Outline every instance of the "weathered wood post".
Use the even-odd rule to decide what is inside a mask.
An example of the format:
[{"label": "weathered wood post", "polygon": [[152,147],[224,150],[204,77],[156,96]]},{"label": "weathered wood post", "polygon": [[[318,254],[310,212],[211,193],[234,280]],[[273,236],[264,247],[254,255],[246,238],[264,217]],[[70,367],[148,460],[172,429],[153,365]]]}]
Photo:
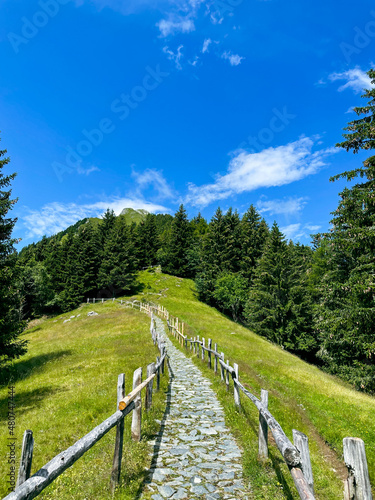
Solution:
[{"label": "weathered wood post", "polygon": [[[229,372],[226,368],[226,389],[229,393]],[[226,364],[229,366],[229,361],[228,359]]]},{"label": "weathered wood post", "polygon": [[313,476],[310,457],[309,449],[308,438],[305,434],[294,429],[293,430],[293,442],[295,446],[300,453],[301,459],[302,471],[307,481],[312,493],[314,493],[314,485]]},{"label": "weathered wood post", "polygon": [[[131,436],[133,441],[138,442],[141,440],[141,430],[142,408],[142,402],[141,393],[139,393],[134,401],[135,405],[135,408],[132,413]],[[134,371],[133,376],[133,390],[142,383],[142,368],[140,367]]]},{"label": "weathered wood post", "polygon": [[[224,367],[221,365],[220,364],[221,368],[221,381],[225,382],[223,381],[225,380],[224,378]],[[221,359],[224,363],[224,354],[225,353],[221,352]]]},{"label": "weathered wood post", "polygon": [[217,351],[217,343],[215,343],[214,346],[215,355],[214,356],[214,374],[217,375],[217,353],[216,355]]},{"label": "weathered wood post", "polygon": [[197,337],[197,356],[199,359],[199,345],[200,347],[199,340],[199,334]]},{"label": "weathered wood post", "polygon": [[211,353],[212,343],[212,339],[208,339],[208,350],[209,348],[208,355],[208,366],[211,370]]},{"label": "weathered wood post", "polygon": [[348,478],[345,482],[344,500],[371,500],[373,499],[369,477],[366,455],[364,441],[359,438],[352,438],[348,437],[343,439],[344,460],[348,470]]},{"label": "weathered wood post", "polygon": [[[112,470],[111,474],[110,485],[112,495],[119,483],[121,471],[121,466],[123,446],[124,420],[123,417],[116,426],[116,433],[115,448],[114,453]],[[118,377],[117,390],[117,399],[116,410],[118,407],[120,402],[125,396],[125,375],[121,373]]]},{"label": "weathered wood post", "polygon": [[104,302],[104,298],[102,298],[102,305]]},{"label": "weathered wood post", "polygon": [[32,463],[34,442],[32,430],[26,430],[24,433],[23,440],[21,456],[20,464],[16,486],[16,488],[25,482],[30,476]]},{"label": "weathered wood post", "polygon": [[93,304],[95,304],[95,296],[93,299]]},{"label": "weathered wood post", "polygon": [[161,357],[157,356],[157,363],[158,367],[156,373],[156,377],[157,381],[156,386],[156,391],[158,392],[160,389],[160,368],[159,364],[160,358]]},{"label": "weathered wood post", "polygon": [[[153,379],[147,384],[146,391],[146,395],[145,406],[146,410],[150,409],[152,404],[153,381]],[[147,366],[147,378],[151,376],[151,375],[155,373],[155,363],[153,362]]]},{"label": "weathered wood post", "polygon": [[205,339],[206,338],[202,337],[202,341],[201,358],[203,362],[205,358]]},{"label": "weathered wood post", "polygon": [[239,408],[241,407],[240,396],[240,392],[239,388],[236,383],[239,379],[239,371],[238,366],[235,362],[233,365],[235,374],[233,381],[234,381],[234,401],[237,408]]},{"label": "weathered wood post", "polygon": [[[165,358],[164,356],[161,366],[161,373],[164,374],[165,368]],[[161,351],[161,356],[163,357],[165,353],[166,349],[165,345],[163,345]]]},{"label": "weathered wood post", "polygon": [[[259,414],[259,436],[258,451],[258,455],[261,460],[266,460],[268,457],[268,426],[266,421],[260,412]],[[268,391],[261,388],[261,396],[260,400],[262,405],[265,409],[268,409]]]},{"label": "weathered wood post", "polygon": [[90,301],[90,300],[91,299],[87,298],[87,303],[91,302]]}]

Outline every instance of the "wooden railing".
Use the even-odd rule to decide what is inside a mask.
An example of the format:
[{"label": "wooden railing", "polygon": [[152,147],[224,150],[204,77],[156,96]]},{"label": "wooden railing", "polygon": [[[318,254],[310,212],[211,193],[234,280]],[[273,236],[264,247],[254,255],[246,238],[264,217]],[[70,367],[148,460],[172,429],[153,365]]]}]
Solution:
[{"label": "wooden railing", "polygon": [[[204,361],[206,352],[208,368],[212,368],[212,358],[214,358],[213,368],[216,376],[220,364],[221,379],[226,385],[228,392],[230,387],[230,378],[233,382],[234,401],[237,407],[241,407],[240,391],[256,406],[259,412],[259,421],[258,454],[259,458],[265,460],[268,456],[268,429],[269,429],[282,456],[288,467],[301,500],[314,500],[314,484],[309,451],[308,438],[305,434],[293,429],[293,445],[288,438],[280,425],[268,409],[268,391],[261,388],[260,400],[244,387],[239,380],[239,368],[235,362],[231,368],[228,358],[226,363],[224,353],[219,351],[216,342],[212,350],[212,340],[208,339],[207,346],[204,337],[200,340],[199,336],[191,338],[184,334],[184,323],[177,318],[172,316],[165,307],[144,301],[127,301],[115,299],[96,299],[96,301],[115,300],[123,305],[144,311],[150,315],[157,314],[166,320],[169,330],[185,349],[189,349]],[[348,470],[348,477],[344,483],[344,500],[373,500],[369,476],[364,441],[358,438],[347,437],[343,439],[343,448],[345,464]],[[95,299],[91,302],[95,303]]]},{"label": "wooden railing", "polygon": [[[169,330],[184,348],[191,351],[204,362],[207,353],[207,366],[212,369],[212,358],[214,358],[213,368],[216,375],[220,364],[221,379],[226,385],[228,392],[230,379],[232,379],[235,405],[241,408],[240,391],[256,406],[259,412],[259,437],[258,454],[261,459],[266,459],[268,455],[268,429],[269,429],[282,456],[288,467],[301,500],[315,500],[313,477],[307,436],[293,428],[293,445],[288,438],[280,425],[268,409],[268,391],[262,389],[260,400],[243,386],[239,380],[239,368],[235,362],[231,367],[228,359],[225,363],[224,352],[219,352],[216,342],[212,350],[212,339],[208,339],[207,346],[204,337],[200,340],[199,336],[191,338],[184,334],[184,324],[164,310],[164,317],[168,318],[167,322]],[[343,439],[344,460],[348,470],[348,477],[344,483],[344,500],[373,500],[364,443],[361,439],[348,437]],[[151,306],[156,313],[155,306]]]},{"label": "wooden railing", "polygon": [[160,385],[160,375],[165,372],[166,349],[162,338],[157,333],[152,316],[150,328],[153,341],[157,344],[160,352],[156,363],[152,363],[147,366],[147,379],[142,383],[142,367],[135,370],[133,376],[133,390],[125,396],[125,374],[118,375],[117,392],[117,411],[70,447],[56,456],[33,475],[30,477],[32,463],[34,442],[33,436],[30,430],[25,431],[21,455],[21,459],[16,488],[2,500],[30,500],[35,497],[67,469],[71,466],[86,452],[114,427],[116,427],[116,434],[114,455],[110,483],[112,493],[118,485],[120,480],[123,444],[124,424],[124,417],[133,412],[132,416],[131,433],[133,441],[141,441],[141,391],[146,388],[145,407],[146,411],[152,406],[153,380],[156,376],[157,383],[156,388],[158,392]]}]

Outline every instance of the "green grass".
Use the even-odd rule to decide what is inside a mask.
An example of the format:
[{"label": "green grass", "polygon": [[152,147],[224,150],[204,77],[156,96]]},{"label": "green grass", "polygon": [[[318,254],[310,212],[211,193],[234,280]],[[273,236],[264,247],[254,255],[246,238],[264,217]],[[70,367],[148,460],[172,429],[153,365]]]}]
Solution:
[{"label": "green grass", "polygon": [[[150,271],[140,272],[140,279],[144,286],[144,293],[137,297],[163,305],[175,316],[185,322],[185,333],[191,336],[199,335],[217,342],[219,351],[225,352],[225,358],[238,363],[241,382],[259,397],[261,388],[269,390],[269,409],[292,441],[292,428],[304,432],[309,437],[311,457],[317,498],[327,500],[343,498],[343,480],[347,475],[342,456],[342,438],[347,437],[361,437],[365,443],[371,483],[375,487],[375,398],[352,389],[349,385],[309,364],[258,336],[242,326],[233,322],[219,312],[197,300],[193,282]],[[255,407],[242,396],[243,408],[240,413],[234,408],[232,390],[230,394],[226,393],[224,385],[199,360],[195,360],[206,376],[212,379],[214,388],[225,407],[227,423],[232,429],[244,451],[244,474],[254,487],[254,498],[298,498],[288,471],[275,447],[271,445],[270,460],[263,466],[257,461],[257,443],[258,415]]]},{"label": "green grass", "polygon": [[[116,411],[117,376],[125,372],[126,393],[132,390],[133,371],[141,365],[146,378],[146,365],[155,360],[159,350],[152,343],[149,328],[149,318],[145,315],[110,302],[105,304],[85,305],[76,310],[52,319],[34,321],[34,326],[25,333],[25,338],[29,340],[29,349],[27,355],[15,362],[13,368],[16,403],[17,468],[19,463],[23,432],[26,428],[33,431],[35,441],[32,474],[56,455],[71,445]],[[109,492],[109,482],[113,457],[115,433],[113,429],[41,494],[39,498],[56,499],[84,498],[89,500],[112,498]],[[160,427],[154,420],[162,418],[165,408],[165,393],[168,383],[167,376],[162,377],[161,391],[154,395],[152,410],[142,413],[142,443],[133,443],[130,438],[131,415],[125,417],[124,455],[120,487],[115,498],[124,499],[134,499],[142,486],[145,476],[145,469],[150,465],[149,446],[146,441],[155,435]],[[0,465],[1,475],[0,498],[7,494],[6,477],[10,470],[6,459],[8,431],[7,416],[8,391],[4,386],[0,391],[0,451],[3,458]],[[98,311],[98,316],[86,317],[89,310]],[[64,324],[64,319],[77,314],[81,315]]]}]

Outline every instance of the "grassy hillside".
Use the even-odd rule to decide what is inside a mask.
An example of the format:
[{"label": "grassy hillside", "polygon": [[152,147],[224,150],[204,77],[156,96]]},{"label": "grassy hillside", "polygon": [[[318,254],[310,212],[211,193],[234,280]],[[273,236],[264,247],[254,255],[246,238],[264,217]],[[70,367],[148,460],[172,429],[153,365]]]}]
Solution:
[{"label": "grassy hillside", "polygon": [[[85,305],[70,313],[51,319],[37,321],[24,335],[29,341],[29,353],[14,364],[16,409],[17,469],[19,462],[23,431],[30,428],[34,434],[35,443],[32,473],[84,435],[116,411],[117,374],[125,373],[126,392],[131,392],[133,371],[142,365],[145,379],[147,364],[155,360],[158,353],[151,340],[148,317],[138,312],[123,308],[119,308],[117,304],[108,303],[101,305]],[[112,498],[108,489],[113,456],[115,433],[114,428],[107,435],[41,494],[39,498],[69,499],[73,498],[98,499]],[[144,478],[144,468],[150,464],[146,442],[134,444],[130,439],[131,415],[125,418],[124,465],[121,488],[115,498],[134,499]],[[7,388],[1,388],[0,393],[0,452],[3,459],[0,464],[0,498],[7,494],[6,479],[9,469],[6,459],[8,431],[7,426]],[[149,413],[143,412],[143,437],[148,438],[160,429],[154,420],[162,416],[165,406],[163,390],[154,397],[154,405]],[[86,317],[89,310],[98,311],[98,316]],[[164,390],[167,383],[167,375],[162,380]],[[71,321],[63,323],[69,316],[75,316]]]},{"label": "grassy hillside", "polygon": [[[269,407],[291,440],[293,427],[307,434],[310,441],[310,450],[317,498],[326,500],[342,498],[343,492],[342,479],[347,476],[342,457],[342,438],[349,436],[362,438],[365,442],[371,481],[375,487],[375,398],[355,391],[347,384],[321,371],[230,320],[220,313],[197,300],[194,282],[148,271],[139,274],[144,287],[144,293],[140,296],[165,306],[173,315],[177,316],[188,325],[188,333],[193,336],[199,335],[217,342],[219,351],[223,351],[227,358],[238,363],[241,382],[259,397],[261,387],[269,390]],[[287,470],[281,461],[278,450],[272,451],[266,469],[259,465],[257,459],[257,413],[252,404],[245,402],[243,411],[239,414],[234,407],[232,394],[227,394],[223,385],[216,379],[213,384],[226,408],[227,420],[244,448],[245,472],[254,486],[255,498],[297,498]],[[201,361],[196,361],[206,375],[214,379],[213,372],[205,368]]]}]

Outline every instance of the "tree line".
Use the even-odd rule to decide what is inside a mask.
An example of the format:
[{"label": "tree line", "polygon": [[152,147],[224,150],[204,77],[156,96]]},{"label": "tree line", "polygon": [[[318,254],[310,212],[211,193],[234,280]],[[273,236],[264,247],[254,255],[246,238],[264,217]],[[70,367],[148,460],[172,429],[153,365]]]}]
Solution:
[{"label": "tree line", "polygon": [[[333,214],[330,232],[314,235],[311,247],[286,240],[276,222],[270,227],[252,204],[242,216],[231,208],[225,212],[218,208],[208,223],[200,214],[190,220],[182,204],[174,216],[148,214],[140,224],[129,224],[125,217],[107,210],[102,219],[85,219],[63,232],[26,247],[17,256],[11,250],[13,244],[10,238],[13,223],[2,223],[0,275],[5,277],[6,286],[1,285],[1,307],[14,312],[6,320],[13,327],[14,355],[21,355],[26,346],[15,341],[20,328],[11,322],[41,315],[71,310],[88,297],[116,296],[137,291],[136,271],[146,267],[160,265],[163,272],[195,280],[199,298],[273,342],[334,374],[338,375],[362,391],[375,392],[375,324],[374,319],[375,219],[374,200],[375,156],[370,156],[358,169],[343,173],[330,180],[343,178],[351,182],[341,193],[338,208]],[[336,146],[355,151],[375,149],[374,129],[375,89],[369,89],[364,95],[369,104],[354,110],[360,118],[349,123],[344,141]],[[0,200],[0,221],[11,207],[10,196],[3,191]],[[0,177],[0,186],[10,184],[11,177]],[[10,294],[18,306],[8,307]],[[375,70],[368,73],[375,85]],[[4,338],[2,322],[0,333]]]}]

